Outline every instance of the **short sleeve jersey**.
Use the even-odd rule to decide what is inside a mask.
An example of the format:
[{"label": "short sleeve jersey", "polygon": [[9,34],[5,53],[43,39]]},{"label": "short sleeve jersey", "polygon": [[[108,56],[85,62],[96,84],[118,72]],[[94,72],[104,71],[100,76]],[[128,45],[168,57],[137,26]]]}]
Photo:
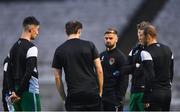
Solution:
[{"label": "short sleeve jersey", "polygon": [[95,73],[94,64],[94,60],[98,58],[99,56],[98,52],[94,44],[91,42],[79,39],[71,39],[69,40],[68,40],[57,48],[55,52],[53,61],[52,66],[53,68],[62,69],[60,70],[64,69],[65,74],[65,78],[67,85],[68,91],[68,95],[79,93],[89,94],[98,94],[98,85],[97,74]]}]

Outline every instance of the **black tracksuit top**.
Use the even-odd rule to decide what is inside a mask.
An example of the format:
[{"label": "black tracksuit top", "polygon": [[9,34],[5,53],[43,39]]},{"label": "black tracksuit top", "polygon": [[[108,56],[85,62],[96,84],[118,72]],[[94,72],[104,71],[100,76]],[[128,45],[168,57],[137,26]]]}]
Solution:
[{"label": "black tracksuit top", "polygon": [[[145,88],[145,73],[144,75],[143,69],[141,66],[140,68],[134,69],[131,74],[132,74],[131,85],[131,91],[132,93],[143,92]],[[144,46],[143,46],[139,44],[134,48],[133,48],[129,54],[128,61],[128,65],[134,64],[138,63],[141,64],[141,51],[144,50]]]},{"label": "black tracksuit top", "polygon": [[114,48],[113,50],[109,51],[105,51],[100,54],[102,66],[103,68],[104,77],[103,94],[103,99],[108,99],[113,101],[114,102],[118,101],[117,102],[117,103],[122,100],[122,99],[125,95],[127,89],[128,83],[128,75],[125,75],[121,73],[121,69],[126,63],[126,58],[124,54],[119,50],[117,49],[119,48]]}]

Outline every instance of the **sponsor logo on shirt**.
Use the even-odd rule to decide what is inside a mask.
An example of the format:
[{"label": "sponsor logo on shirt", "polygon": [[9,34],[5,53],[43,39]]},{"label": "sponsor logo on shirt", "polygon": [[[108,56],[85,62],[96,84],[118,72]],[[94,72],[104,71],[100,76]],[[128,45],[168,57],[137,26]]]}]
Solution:
[{"label": "sponsor logo on shirt", "polygon": [[116,70],[117,71],[113,72],[113,76],[119,76],[120,75],[120,71]]}]

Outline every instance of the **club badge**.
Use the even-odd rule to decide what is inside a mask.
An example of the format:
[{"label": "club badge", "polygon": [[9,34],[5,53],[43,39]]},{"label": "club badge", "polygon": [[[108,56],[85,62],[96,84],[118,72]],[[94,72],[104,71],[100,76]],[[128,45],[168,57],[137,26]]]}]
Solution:
[{"label": "club badge", "polygon": [[109,64],[112,65],[115,63],[115,59],[114,58],[110,58],[109,60]]}]

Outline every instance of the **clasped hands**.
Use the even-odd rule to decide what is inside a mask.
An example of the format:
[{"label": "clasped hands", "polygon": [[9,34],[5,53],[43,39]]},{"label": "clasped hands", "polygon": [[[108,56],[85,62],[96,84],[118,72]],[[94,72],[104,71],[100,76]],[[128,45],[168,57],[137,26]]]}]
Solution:
[{"label": "clasped hands", "polygon": [[20,100],[20,97],[15,94],[17,93],[13,92],[12,93],[8,98],[8,100],[9,100],[13,103],[14,103]]}]

